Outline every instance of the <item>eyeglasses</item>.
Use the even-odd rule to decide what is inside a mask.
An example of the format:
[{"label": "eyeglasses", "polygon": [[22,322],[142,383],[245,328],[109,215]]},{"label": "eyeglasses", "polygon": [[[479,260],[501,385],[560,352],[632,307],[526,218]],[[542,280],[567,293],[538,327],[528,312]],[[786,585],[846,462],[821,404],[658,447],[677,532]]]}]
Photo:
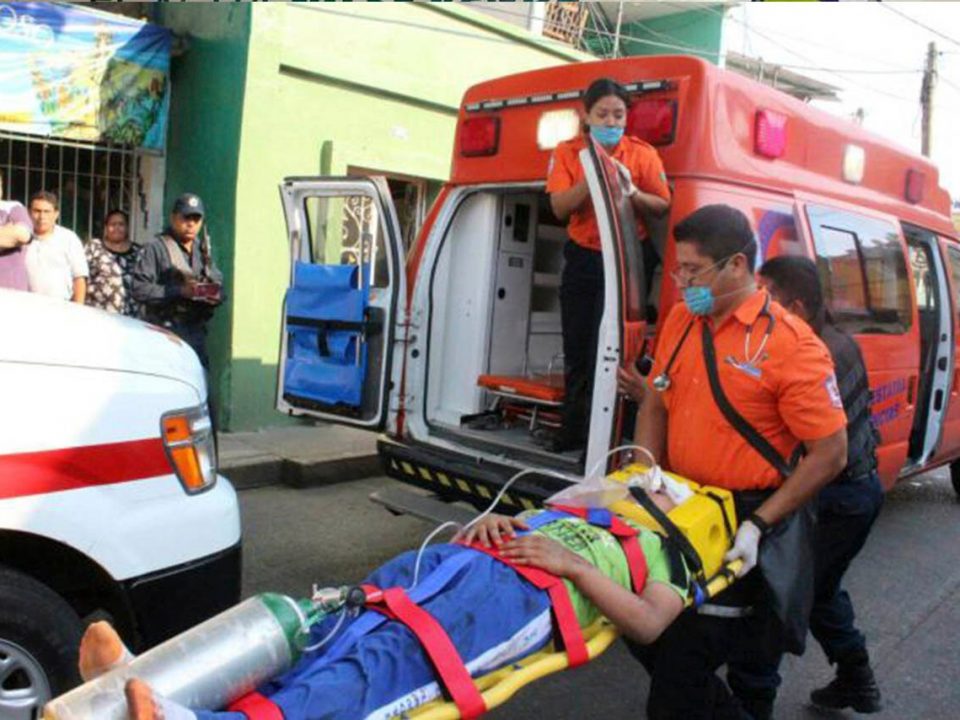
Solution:
[{"label": "eyeglasses", "polygon": [[676,285],[680,287],[688,287],[695,279],[704,275],[715,269],[719,270],[723,268],[732,255],[708,266],[704,268],[696,266],[681,264],[673,271],[670,274]]}]

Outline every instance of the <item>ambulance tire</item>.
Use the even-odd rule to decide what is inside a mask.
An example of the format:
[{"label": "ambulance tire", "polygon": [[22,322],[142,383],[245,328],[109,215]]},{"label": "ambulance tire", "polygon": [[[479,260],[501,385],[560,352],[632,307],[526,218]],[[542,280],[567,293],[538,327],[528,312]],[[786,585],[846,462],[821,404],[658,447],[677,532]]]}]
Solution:
[{"label": "ambulance tire", "polygon": [[960,460],[951,463],[950,470],[951,479],[953,487],[958,497],[960,497]]},{"label": "ambulance tire", "polygon": [[[38,696],[42,696],[42,682],[37,682],[37,673],[43,673],[51,697],[55,697],[79,684],[78,659],[79,642],[84,629],[80,617],[64,600],[45,585],[21,573],[0,567],[0,653],[5,649],[13,650],[15,660],[20,666],[21,683]],[[4,715],[2,705],[2,693],[0,693],[0,716]]]}]

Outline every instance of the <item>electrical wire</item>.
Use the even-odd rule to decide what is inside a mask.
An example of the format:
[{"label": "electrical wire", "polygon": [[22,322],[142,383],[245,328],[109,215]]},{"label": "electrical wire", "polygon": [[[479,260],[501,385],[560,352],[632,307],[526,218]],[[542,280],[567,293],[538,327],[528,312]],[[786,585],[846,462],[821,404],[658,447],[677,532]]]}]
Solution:
[{"label": "electrical wire", "polygon": [[880,6],[926,31],[931,33],[959,47],[960,47],[960,42],[952,37],[947,35],[940,31],[935,29],[897,9],[891,3],[881,2]]}]

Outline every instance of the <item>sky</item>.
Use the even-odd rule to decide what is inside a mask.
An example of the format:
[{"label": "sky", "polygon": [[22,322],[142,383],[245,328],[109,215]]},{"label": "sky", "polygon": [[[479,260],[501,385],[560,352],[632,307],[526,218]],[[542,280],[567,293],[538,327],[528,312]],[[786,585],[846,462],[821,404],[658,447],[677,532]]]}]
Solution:
[{"label": "sky", "polygon": [[860,107],[866,112],[863,126],[919,154],[921,145],[920,89],[928,42],[936,42],[939,78],[934,93],[932,145],[931,157],[940,169],[940,183],[955,201],[960,200],[960,138],[956,138],[960,124],[960,2],[896,2],[794,3],[762,2],[744,3],[728,10],[724,26],[725,49],[786,66],[792,70],[839,87],[841,102],[815,102],[817,107],[834,114],[849,117]]}]

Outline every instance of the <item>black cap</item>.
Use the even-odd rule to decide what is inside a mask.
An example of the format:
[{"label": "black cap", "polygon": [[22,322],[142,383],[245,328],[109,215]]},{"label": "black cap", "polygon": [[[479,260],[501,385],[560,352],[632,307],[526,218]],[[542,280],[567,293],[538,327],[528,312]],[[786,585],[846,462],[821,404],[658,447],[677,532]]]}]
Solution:
[{"label": "black cap", "polygon": [[172,212],[183,216],[194,216],[198,215],[202,217],[205,215],[205,211],[203,201],[198,195],[191,193],[184,193],[175,200],[173,205]]}]

